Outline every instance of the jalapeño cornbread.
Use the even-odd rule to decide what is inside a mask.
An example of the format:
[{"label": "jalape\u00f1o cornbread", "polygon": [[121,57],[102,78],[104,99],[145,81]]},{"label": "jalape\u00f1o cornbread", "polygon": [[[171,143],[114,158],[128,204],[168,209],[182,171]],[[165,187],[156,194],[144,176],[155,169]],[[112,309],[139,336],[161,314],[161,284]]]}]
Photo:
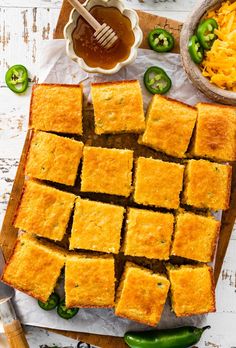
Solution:
[{"label": "jalape\u00f1o cornbread", "polygon": [[140,84],[136,79],[132,81],[123,81],[100,83],[93,83],[91,86],[91,91],[94,109],[95,123],[95,132],[96,134],[125,132],[140,133],[145,130],[145,119],[144,115],[142,94]]},{"label": "jalape\u00f1o cornbread", "polygon": [[31,181],[26,181],[21,199],[15,217],[14,226],[33,234],[51,239],[59,242],[64,236],[74,203],[76,196],[70,193],[64,192],[54,188],[29,180]]},{"label": "jalape\u00f1o cornbread", "polygon": [[149,270],[135,265],[129,262],[127,262],[125,266],[125,270],[122,276],[116,296],[116,301],[115,314],[118,316],[123,317],[143,323],[152,326],[156,326],[160,319],[166,300],[169,288],[169,281],[164,275],[153,273]]},{"label": "jalape\u00f1o cornbread", "polygon": [[225,161],[236,161],[236,108],[234,107],[220,105],[214,104],[200,103],[196,105],[198,112],[198,116],[197,120],[193,151],[192,151],[195,156],[211,158],[214,160]]},{"label": "jalape\u00f1o cornbread", "polygon": [[43,84],[33,85],[31,101],[30,114],[29,127],[37,130],[52,131],[61,133],[82,134],[82,103],[83,95],[82,86],[78,85]]},{"label": "jalape\u00f1o cornbread", "polygon": [[76,178],[79,164],[82,157],[83,143],[75,140],[40,131],[38,131],[33,134],[27,159],[26,168],[26,174],[30,177],[61,183],[67,185],[74,185]]},{"label": "jalape\u00f1o cornbread", "polygon": [[185,212],[177,214],[175,229],[174,238],[171,251],[171,255],[178,256],[194,260],[201,262],[209,262],[213,261],[213,258],[220,226],[220,222],[215,220],[212,216],[207,216],[197,215],[190,212]]},{"label": "jalape\u00f1o cornbread", "polygon": [[231,175],[232,169],[230,165],[226,165],[215,163],[210,162],[205,160],[189,160],[186,168],[185,181],[185,186],[183,199],[185,204],[195,207],[200,208],[207,208],[215,210],[226,210],[229,206],[230,195],[231,185]]},{"label": "jalape\u00f1o cornbread", "polygon": [[190,106],[179,101],[158,95],[154,95],[148,109],[147,113],[146,128],[144,133],[140,138],[139,142],[155,149],[155,150],[164,152],[169,155],[182,158],[184,157],[187,150],[197,117],[197,110]]},{"label": "jalape\u00f1o cornbread", "polygon": [[129,150],[124,150],[85,146],[83,153],[83,163],[81,177],[81,192],[93,192],[110,194],[128,197],[131,191],[132,172],[133,162],[133,151]]},{"label": "jalape\u00f1o cornbread", "polygon": [[213,278],[213,272],[212,267],[205,265],[196,266],[188,265],[183,265],[179,267],[169,265],[167,268],[170,282],[171,284],[171,293],[172,307],[177,317],[186,316],[197,315],[215,311],[215,290]]},{"label": "jalape\u00f1o cornbread", "polygon": [[114,307],[115,283],[115,269],[114,258],[111,256],[96,256],[77,254],[71,254],[66,257],[65,278],[65,301],[67,307]]},{"label": "jalape\u00f1o cornbread", "polygon": [[169,259],[172,233],[173,233],[174,217],[172,214],[156,212],[141,209],[129,208],[128,211],[126,223],[126,231],[124,245],[124,255],[147,257],[145,258],[165,260]]},{"label": "jalape\u00f1o cornbread", "polygon": [[62,269],[65,263],[65,252],[58,248],[47,243],[43,243],[28,234],[23,234],[17,239],[12,256],[10,258],[7,264],[2,277],[3,282],[40,300],[46,302],[53,291]]},{"label": "jalape\u00f1o cornbread", "polygon": [[136,164],[135,177],[135,182],[134,201],[139,204],[148,205],[152,205],[158,207],[162,207],[170,209],[174,209],[178,208],[179,204],[179,196],[182,189],[183,176],[184,170],[184,166],[176,163],[165,162],[161,160],[158,160],[150,158],[139,157]]},{"label": "jalape\u00f1o cornbread", "polygon": [[70,241],[70,249],[84,249],[118,254],[120,247],[120,240],[124,211],[124,207],[78,198],[76,201],[72,230]]}]

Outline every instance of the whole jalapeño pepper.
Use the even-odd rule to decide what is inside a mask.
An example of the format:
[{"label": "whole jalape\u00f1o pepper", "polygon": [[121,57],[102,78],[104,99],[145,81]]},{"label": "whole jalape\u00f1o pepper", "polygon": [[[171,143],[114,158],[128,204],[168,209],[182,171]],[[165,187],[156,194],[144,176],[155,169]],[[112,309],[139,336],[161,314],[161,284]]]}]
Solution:
[{"label": "whole jalape\u00f1o pepper", "polygon": [[199,341],[201,337],[203,332],[211,327],[207,326],[203,328],[198,328],[190,326],[185,326],[187,327],[182,327],[173,329],[159,330],[140,332],[127,332],[124,337],[124,339],[128,346],[132,348],[186,348],[191,346],[195,344]]},{"label": "whole jalape\u00f1o pepper", "polygon": [[144,82],[145,86],[150,93],[155,94],[163,94],[167,93],[170,89],[172,85],[171,79],[169,77],[166,73],[162,68],[156,66],[152,66],[147,69],[144,75]]},{"label": "whole jalape\u00f1o pepper", "polygon": [[209,50],[217,37],[217,36],[214,32],[218,27],[218,25],[215,19],[211,18],[205,20],[198,25],[197,32],[197,36],[199,41],[201,45],[204,49]]},{"label": "whole jalape\u00f1o pepper", "polygon": [[188,50],[192,60],[197,64],[199,64],[203,61],[204,55],[203,49],[200,44],[197,36],[195,35],[193,35],[190,39],[188,45]]},{"label": "whole jalape\u00f1o pepper", "polygon": [[175,43],[173,35],[169,32],[164,29],[160,28],[156,28],[149,33],[148,38],[149,46],[155,51],[160,53],[164,52],[168,52],[174,47],[174,43]]},{"label": "whole jalape\u00f1o pepper", "polygon": [[8,87],[15,93],[21,93],[25,92],[28,86],[28,72],[26,68],[22,65],[15,65],[11,67],[10,67],[5,76],[5,81]]}]

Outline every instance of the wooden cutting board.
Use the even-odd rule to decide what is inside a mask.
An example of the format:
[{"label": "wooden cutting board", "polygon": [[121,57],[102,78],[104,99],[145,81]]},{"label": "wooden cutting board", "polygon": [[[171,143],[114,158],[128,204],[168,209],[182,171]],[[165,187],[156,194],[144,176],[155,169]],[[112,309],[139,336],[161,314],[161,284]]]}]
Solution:
[{"label": "wooden cutting board", "polygon": [[[0,244],[2,247],[6,260],[8,259],[12,251],[17,236],[18,230],[13,227],[12,223],[16,208],[19,202],[20,197],[24,181],[24,171],[27,151],[30,143],[30,131],[28,131],[25,143],[11,194],[4,221],[0,237]],[[233,176],[231,202],[230,208],[225,212],[223,214],[221,231],[218,245],[215,268],[215,280],[217,282],[223,262],[233,227],[236,216],[236,164],[233,167]],[[179,51],[179,37],[182,24],[180,22],[140,11],[137,11],[140,19],[140,26],[144,34],[144,38],[141,47],[144,48],[148,48],[147,39],[147,35],[149,31],[156,27],[162,27],[172,32],[175,38],[176,42],[175,48],[173,52],[178,53]],[[122,338],[116,337],[90,334],[84,333],[72,332],[56,330],[51,330],[75,339],[104,348],[122,348],[127,347]],[[68,20],[69,15],[72,7],[64,0],[56,28],[54,34],[54,39],[59,39],[63,38],[63,29]]]}]

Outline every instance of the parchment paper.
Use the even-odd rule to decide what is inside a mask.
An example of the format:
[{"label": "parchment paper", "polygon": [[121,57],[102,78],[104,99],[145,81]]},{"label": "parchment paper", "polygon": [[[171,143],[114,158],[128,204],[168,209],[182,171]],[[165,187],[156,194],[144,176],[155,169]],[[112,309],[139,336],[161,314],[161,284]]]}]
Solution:
[{"label": "parchment paper", "polygon": [[[139,79],[143,90],[145,109],[151,97],[143,85],[143,74],[146,69],[152,65],[156,65],[164,68],[172,80],[173,86],[168,94],[169,96],[193,105],[200,101],[207,101],[207,99],[191,85],[181,65],[179,54],[160,54],[148,50],[140,49],[135,63],[123,69],[117,74],[110,76],[95,74],[89,74],[81,70],[76,63],[67,58],[65,51],[65,44],[64,40],[52,40],[43,43],[41,50],[42,54],[40,61],[39,72],[39,82],[56,83],[68,83],[77,84],[82,82],[84,86],[85,103],[90,100],[90,83],[100,81],[132,79]],[[108,335],[122,336],[127,330],[134,329],[146,329],[147,327],[128,320],[116,317],[113,310],[109,309],[80,309],[78,315],[71,320],[67,321],[60,318],[55,311],[46,312],[39,308],[36,300],[16,290],[15,301],[15,306],[22,323],[32,325],[51,328]],[[185,324],[198,325],[203,325],[206,320],[206,316],[197,316],[186,318],[178,318],[171,312],[169,303],[167,301],[161,321],[158,326],[160,328],[180,326]]]}]

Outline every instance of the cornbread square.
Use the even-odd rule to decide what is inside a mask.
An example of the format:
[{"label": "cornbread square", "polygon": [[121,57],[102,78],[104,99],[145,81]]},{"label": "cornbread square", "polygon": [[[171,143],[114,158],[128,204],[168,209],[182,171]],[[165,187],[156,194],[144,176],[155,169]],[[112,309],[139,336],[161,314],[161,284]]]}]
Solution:
[{"label": "cornbread square", "polygon": [[155,149],[155,150],[164,152],[169,155],[181,158],[185,156],[195,124],[197,116],[197,111],[195,108],[176,100],[158,95],[154,95],[148,109],[147,115],[146,128],[144,133],[140,138],[140,143],[146,145]]},{"label": "cornbread square", "polygon": [[139,267],[133,264],[128,262],[125,267],[125,270],[118,288],[116,300],[115,313],[118,316],[123,317],[152,326],[156,326],[160,319],[166,300],[169,288],[169,281],[163,274],[156,274],[147,269]]},{"label": "cornbread square", "polygon": [[205,216],[197,215],[189,212],[185,212],[177,215],[176,223],[176,227],[172,246],[171,255],[178,256],[194,260],[201,262],[209,262],[213,261],[217,238],[219,232],[220,226],[220,222],[215,220],[212,216]]},{"label": "cornbread square", "polygon": [[56,285],[57,280],[65,263],[65,252],[58,248],[47,243],[43,243],[28,234],[23,234],[17,239],[12,256],[10,258],[5,268],[2,278],[3,282],[40,300],[46,302],[53,291]]},{"label": "cornbread square", "polygon": [[126,230],[124,246],[124,255],[147,257],[145,258],[165,260],[169,259],[172,233],[173,233],[174,217],[172,214],[156,212],[141,209],[129,208],[128,211],[126,223]]},{"label": "cornbread square", "polygon": [[182,188],[183,176],[184,170],[184,166],[176,163],[165,162],[163,161],[150,158],[139,157],[137,161],[136,171],[135,176],[135,184],[134,201],[139,204],[147,205],[151,205],[170,209],[174,209],[178,208],[179,204],[179,195]]},{"label": "cornbread square", "polygon": [[215,290],[213,278],[213,272],[212,267],[205,265],[197,266],[187,265],[183,265],[179,267],[171,266],[168,267],[168,272],[169,278],[171,285],[171,293],[172,307],[177,317],[184,316],[198,315],[210,312],[215,312]]},{"label": "cornbread square", "polygon": [[214,163],[204,160],[190,160],[187,165],[185,178],[184,203],[199,208],[207,208],[215,210],[219,210],[220,209],[224,210],[229,207],[231,184],[231,176],[232,170],[231,166]]},{"label": "cornbread square", "polygon": [[133,162],[133,151],[129,150],[110,149],[106,148],[85,146],[83,153],[83,162],[81,178],[81,192],[92,192],[112,194],[128,197],[131,191],[132,172]]},{"label": "cornbread square", "polygon": [[95,134],[127,132],[140,133],[145,129],[145,121],[141,88],[139,83],[137,80],[133,81],[123,81],[100,83],[94,83],[91,87],[91,91],[94,109],[95,123]]},{"label": "cornbread square", "polygon": [[74,205],[75,197],[74,195],[39,183],[34,181],[27,181],[25,184],[19,206],[16,213],[14,224],[14,226],[33,234],[54,240],[61,241],[66,231],[67,225]]},{"label": "cornbread square", "polygon": [[78,198],[76,201],[75,210],[73,220],[72,232],[70,240],[70,249],[76,249],[76,248],[117,254],[119,252],[122,223],[123,222],[124,208],[120,206],[82,199]]},{"label": "cornbread square", "polygon": [[34,133],[32,139],[27,159],[26,170],[26,174],[30,177],[61,183],[67,185],[74,185],[76,178],[79,164],[82,157],[83,143],[78,141],[48,133],[39,131]]},{"label": "cornbread square", "polygon": [[215,104],[199,103],[197,106],[198,114],[194,144],[193,153],[195,156],[211,158],[215,160],[224,161],[236,161],[236,108],[234,107],[219,105]]},{"label": "cornbread square", "polygon": [[109,256],[103,256],[101,257],[97,256],[73,254],[67,256],[65,271],[65,299],[67,307],[114,307],[115,283],[115,266],[113,257]]},{"label": "cornbread square", "polygon": [[52,131],[62,133],[82,134],[82,101],[83,95],[82,86],[78,85],[43,84],[33,85],[31,101],[30,114],[29,127],[37,130]]}]

